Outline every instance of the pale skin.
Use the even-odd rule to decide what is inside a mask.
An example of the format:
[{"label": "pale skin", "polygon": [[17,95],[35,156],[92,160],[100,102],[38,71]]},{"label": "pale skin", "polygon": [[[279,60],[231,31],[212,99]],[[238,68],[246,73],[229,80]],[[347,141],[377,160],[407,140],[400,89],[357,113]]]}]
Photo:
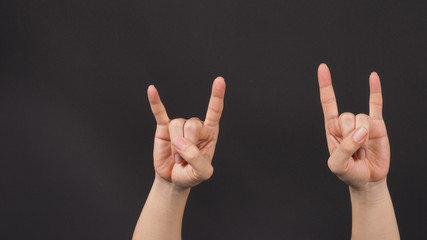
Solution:
[{"label": "pale skin", "polygon": [[156,88],[152,85],[148,88],[147,93],[151,108],[156,120],[157,125],[154,142],[153,159],[154,159],[155,179],[148,197],[134,231],[133,240],[174,240],[181,239],[181,233],[182,221],[185,205],[191,188],[210,178],[213,173],[212,161],[219,132],[219,123],[223,108],[223,102],[225,91],[225,81],[221,76],[213,81],[211,96],[204,122],[197,118],[185,119],[179,118],[170,120]]},{"label": "pale skin", "polygon": [[369,77],[370,92],[369,107],[369,115],[361,114],[343,113],[339,115],[335,96],[331,80],[331,74],[326,64],[321,64],[318,69],[318,77],[322,107],[324,115],[326,135],[330,156],[328,160],[328,165],[331,171],[339,178],[348,185],[352,204],[352,230],[351,239],[355,240],[378,239],[390,240],[400,239],[397,223],[391,198],[388,190],[386,178],[388,173],[390,162],[390,148],[386,128],[382,114],[382,97],[380,80],[378,74],[374,72]]},{"label": "pale skin", "polygon": [[[320,94],[325,120],[325,125],[328,147],[331,155],[328,161],[329,168],[344,182],[349,185],[352,207],[352,239],[400,239],[393,207],[386,180],[390,162],[390,148],[386,129],[382,114],[382,98],[380,81],[377,73],[372,73],[369,79],[370,88],[369,115],[361,114],[343,113],[339,115],[329,69],[325,64],[320,64],[318,71]],[[222,113],[225,88],[224,78],[219,77],[213,82],[211,97],[204,122],[196,118],[170,120],[154,86],[150,86],[147,91],[152,111],[157,121],[153,153],[156,176],[151,190],[137,224],[134,232],[133,239],[155,239],[170,240],[181,239],[182,219],[186,202],[191,188],[210,178],[213,172],[212,161],[219,130],[219,121]]]}]

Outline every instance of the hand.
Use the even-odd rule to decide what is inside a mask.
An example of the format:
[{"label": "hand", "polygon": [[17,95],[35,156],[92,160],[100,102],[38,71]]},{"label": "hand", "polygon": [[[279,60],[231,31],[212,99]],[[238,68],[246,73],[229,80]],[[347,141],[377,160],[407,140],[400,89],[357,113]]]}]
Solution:
[{"label": "hand", "polygon": [[148,88],[147,93],[150,103],[152,111],[156,119],[157,127],[155,135],[153,155],[154,161],[154,166],[157,176],[181,188],[189,188],[194,186],[205,180],[209,179],[213,173],[213,168],[211,164],[214,153],[219,131],[219,122],[223,108],[223,101],[225,90],[225,80],[221,77],[217,77],[213,83],[211,96],[205,120],[204,122],[197,118],[192,118],[187,120],[180,118],[170,120],[157,92],[156,88],[152,85]]},{"label": "hand", "polygon": [[331,171],[351,187],[362,190],[374,184],[385,182],[389,167],[390,161],[390,150],[388,138],[384,121],[382,115],[382,97],[379,77],[374,71],[369,78],[370,91],[369,110],[369,116],[365,114],[361,114],[343,113],[339,115],[335,96],[331,80],[331,76],[328,68],[325,64],[321,64],[318,69],[318,78],[320,90],[320,96],[324,115],[327,140],[330,156],[328,160],[328,165]]}]

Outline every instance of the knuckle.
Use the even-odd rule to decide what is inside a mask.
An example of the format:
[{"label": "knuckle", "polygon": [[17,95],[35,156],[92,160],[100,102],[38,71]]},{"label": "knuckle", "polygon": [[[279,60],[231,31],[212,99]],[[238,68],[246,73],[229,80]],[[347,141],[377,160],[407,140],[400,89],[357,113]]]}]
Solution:
[{"label": "knuckle", "polygon": [[383,102],[380,100],[373,100],[369,102],[371,103],[370,104],[377,107],[382,107]]},{"label": "knuckle", "polygon": [[330,157],[327,162],[327,164],[330,170],[335,173],[336,167],[332,159]]},{"label": "knuckle", "polygon": [[327,104],[331,104],[336,102],[336,98],[334,97],[329,97],[325,98],[322,98],[321,100],[322,104],[327,105]]},{"label": "knuckle", "polygon": [[370,117],[366,114],[362,113],[360,113],[356,115],[356,119],[360,120],[358,119],[364,119],[369,120]]},{"label": "knuckle", "polygon": [[329,168],[334,174],[338,175],[343,174],[343,170],[342,167],[341,167],[331,158],[329,158],[327,163]]},{"label": "knuckle", "polygon": [[209,106],[208,109],[208,111],[211,111],[217,114],[221,114],[222,112],[221,108],[216,106],[215,107],[213,106]]},{"label": "knuckle", "polygon": [[353,141],[349,142],[343,142],[340,146],[340,150],[347,155],[350,155],[354,153],[354,148],[355,148],[354,144],[355,145]]},{"label": "knuckle", "polygon": [[185,120],[181,118],[176,118],[178,119],[174,119],[170,121],[169,126],[171,128],[181,128],[184,124]]},{"label": "knuckle", "polygon": [[188,162],[191,162],[189,163],[196,161],[198,156],[197,152],[195,151],[193,150],[195,149],[189,148],[188,147],[185,160]]},{"label": "knuckle", "polygon": [[184,125],[184,130],[189,131],[196,131],[199,127],[200,125],[201,127],[200,121],[193,120],[189,119],[191,120],[186,121]]},{"label": "knuckle", "polygon": [[204,172],[200,175],[200,179],[203,180],[208,180],[213,174],[214,169],[212,165],[210,163],[209,165],[205,171],[202,171]]},{"label": "knuckle", "polygon": [[342,113],[339,117],[339,121],[344,121],[354,119],[354,117],[355,117],[353,113],[347,112]]},{"label": "knuckle", "polygon": [[364,127],[369,131],[371,119],[368,115],[361,113],[356,116],[356,127]]},{"label": "knuckle", "polygon": [[188,120],[189,121],[201,122],[200,123],[202,122],[200,118],[196,117],[193,117]]},{"label": "knuckle", "polygon": [[189,154],[185,160],[190,163],[195,163],[193,162],[197,161],[197,156],[193,154]]}]

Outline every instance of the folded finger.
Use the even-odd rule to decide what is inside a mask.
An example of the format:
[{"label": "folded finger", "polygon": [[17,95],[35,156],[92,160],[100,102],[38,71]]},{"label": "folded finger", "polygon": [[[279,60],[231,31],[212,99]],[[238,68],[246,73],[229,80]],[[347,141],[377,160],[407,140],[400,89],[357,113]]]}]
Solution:
[{"label": "folded finger", "polygon": [[192,143],[196,145],[200,142],[199,141],[200,134],[203,124],[200,119],[196,118],[192,118],[188,120],[187,120],[184,125],[184,131],[183,136]]},{"label": "folded finger", "polygon": [[[186,123],[185,119],[179,118],[175,119],[173,119],[169,124],[169,129],[170,139],[173,139],[179,137],[183,137],[184,131],[183,132],[185,121]],[[180,155],[176,150],[174,146],[172,144],[171,151],[172,156],[175,161],[175,162],[180,163],[182,162],[182,159]]]},{"label": "folded finger", "polygon": [[345,137],[352,132],[355,128],[355,116],[353,113],[345,112],[340,115],[338,120],[338,124],[340,128],[343,139]]},{"label": "folded finger", "polygon": [[368,115],[364,114],[357,114],[355,118],[356,128],[360,128],[362,127],[366,129],[367,129],[368,133],[366,139],[363,144],[359,150],[357,154],[358,159],[363,160],[366,158],[366,154],[368,149],[369,139],[370,123],[370,119]]},{"label": "folded finger", "polygon": [[343,140],[334,152],[333,152],[328,160],[328,165],[332,172],[339,176],[345,174],[347,170],[348,163],[353,154],[360,148],[366,139],[368,132],[368,130],[363,127],[356,129],[349,135],[343,139]]},{"label": "folded finger", "polygon": [[197,146],[190,142],[189,140],[182,137],[177,137],[172,140],[173,145],[174,145],[176,150],[189,165],[193,168],[195,177],[199,180],[207,180],[212,176],[213,172],[213,168],[207,156],[202,154]]}]

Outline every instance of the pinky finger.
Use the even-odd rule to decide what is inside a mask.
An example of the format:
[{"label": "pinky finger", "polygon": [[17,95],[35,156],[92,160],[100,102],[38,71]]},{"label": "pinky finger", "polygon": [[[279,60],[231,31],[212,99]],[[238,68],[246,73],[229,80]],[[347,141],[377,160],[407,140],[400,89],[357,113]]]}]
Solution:
[{"label": "pinky finger", "polygon": [[205,124],[209,125],[210,126],[215,126],[218,124],[222,114],[224,103],[224,98],[226,85],[224,79],[221,77],[217,77],[214,81],[213,83],[210,101],[209,102],[208,108],[205,119]]},{"label": "pinky finger", "polygon": [[382,113],[383,103],[381,86],[380,79],[377,73],[375,72],[374,72],[370,74],[369,80],[370,90],[369,111],[369,115],[374,119],[378,120],[382,120]]}]

